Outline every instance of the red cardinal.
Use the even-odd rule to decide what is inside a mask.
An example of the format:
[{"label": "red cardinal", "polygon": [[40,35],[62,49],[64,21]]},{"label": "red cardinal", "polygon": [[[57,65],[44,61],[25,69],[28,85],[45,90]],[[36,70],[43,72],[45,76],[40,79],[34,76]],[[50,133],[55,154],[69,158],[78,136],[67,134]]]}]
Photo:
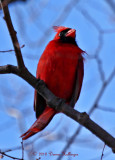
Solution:
[{"label": "red cardinal", "polygon": [[[83,51],[78,46],[75,40],[76,32],[76,30],[67,27],[59,26],[60,27],[54,26],[54,30],[57,32],[53,40],[49,42],[44,51],[39,61],[37,68],[37,72],[36,77],[39,78],[44,81],[49,89],[50,90],[58,97],[65,99],[67,104],[68,102],[73,108],[75,104],[79,97],[81,89],[83,79],[84,71],[83,59],[82,55]],[[53,117],[57,112],[54,109],[47,106],[46,102],[39,93],[35,90],[34,103],[34,109],[36,113],[36,117],[37,119],[35,122],[28,131],[21,136],[23,140],[24,140],[30,137],[38,132],[42,130],[46,127]]]}]

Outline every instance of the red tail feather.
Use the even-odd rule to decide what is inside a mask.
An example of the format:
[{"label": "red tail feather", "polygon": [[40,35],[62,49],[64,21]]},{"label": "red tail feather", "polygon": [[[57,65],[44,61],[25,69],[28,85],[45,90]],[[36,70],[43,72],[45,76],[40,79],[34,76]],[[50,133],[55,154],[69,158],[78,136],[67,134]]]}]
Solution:
[{"label": "red tail feather", "polygon": [[56,113],[57,112],[53,109],[47,106],[44,111],[40,116],[31,127],[28,131],[21,135],[22,139],[24,140],[30,137],[40,131],[44,129],[48,124]]}]

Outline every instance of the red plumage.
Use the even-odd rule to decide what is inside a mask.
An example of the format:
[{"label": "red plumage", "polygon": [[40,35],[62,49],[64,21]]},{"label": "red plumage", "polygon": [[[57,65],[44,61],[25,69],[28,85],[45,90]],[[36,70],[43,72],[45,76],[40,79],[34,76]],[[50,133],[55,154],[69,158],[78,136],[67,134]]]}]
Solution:
[{"label": "red plumage", "polygon": [[[78,46],[75,40],[76,31],[73,29],[66,27],[61,26],[59,27],[55,26],[54,29],[57,32],[53,40],[49,42],[44,51],[40,59],[38,64],[37,69],[36,77],[39,78],[44,81],[49,89],[58,97],[62,98],[66,100],[66,103],[68,103],[73,107],[78,99],[80,94],[83,78],[84,73],[83,60],[82,54],[83,52]],[[47,106],[45,100],[38,94],[36,90],[35,89],[34,104],[34,109],[36,113],[37,120],[35,122],[28,131],[21,136],[24,140],[45,128],[57,112],[54,109]]]}]

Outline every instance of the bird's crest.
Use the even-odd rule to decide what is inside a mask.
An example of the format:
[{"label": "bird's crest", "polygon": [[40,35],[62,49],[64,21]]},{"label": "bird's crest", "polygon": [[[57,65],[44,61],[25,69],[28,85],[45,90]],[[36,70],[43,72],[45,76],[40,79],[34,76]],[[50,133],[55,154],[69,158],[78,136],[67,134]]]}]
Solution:
[{"label": "bird's crest", "polygon": [[60,32],[66,29],[68,29],[68,27],[60,26],[53,26],[54,31],[56,32]]}]

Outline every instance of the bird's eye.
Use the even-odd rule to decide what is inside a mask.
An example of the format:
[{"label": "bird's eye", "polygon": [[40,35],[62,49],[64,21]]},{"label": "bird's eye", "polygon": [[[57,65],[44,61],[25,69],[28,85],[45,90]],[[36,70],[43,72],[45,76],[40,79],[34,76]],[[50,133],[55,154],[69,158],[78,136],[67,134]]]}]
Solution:
[{"label": "bird's eye", "polygon": [[59,37],[65,37],[66,33],[71,29],[69,28],[68,28],[64,30],[59,33]]},{"label": "bird's eye", "polygon": [[63,32],[60,32],[59,35],[59,37],[62,37],[63,36]]}]

